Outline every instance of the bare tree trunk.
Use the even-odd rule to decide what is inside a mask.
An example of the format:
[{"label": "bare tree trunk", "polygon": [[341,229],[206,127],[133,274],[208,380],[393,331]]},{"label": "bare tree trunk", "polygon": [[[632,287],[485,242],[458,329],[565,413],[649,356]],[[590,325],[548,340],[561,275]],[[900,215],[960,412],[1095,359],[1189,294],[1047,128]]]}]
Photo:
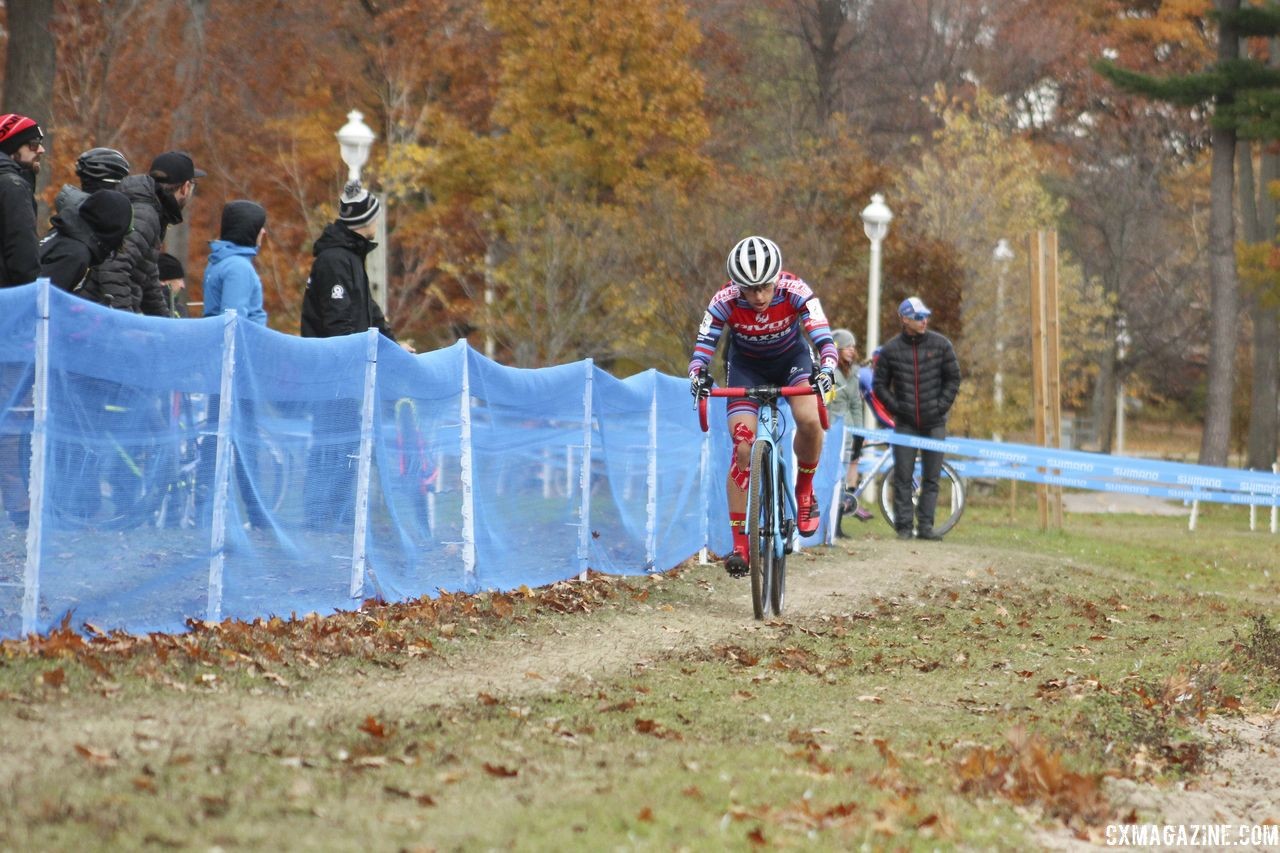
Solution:
[{"label": "bare tree trunk", "polygon": [[[1252,344],[1252,381],[1246,467],[1267,470],[1277,461],[1278,419],[1277,405],[1280,394],[1280,311],[1273,305],[1268,305],[1260,294],[1253,294],[1250,301],[1253,333]],[[1267,189],[1280,175],[1280,157],[1268,146],[1263,146],[1258,179],[1262,189],[1258,197],[1259,242],[1274,244],[1277,234],[1275,202]],[[1272,68],[1280,66],[1280,58],[1276,52],[1280,45],[1280,40],[1272,39],[1269,64]]]},{"label": "bare tree trunk", "polygon": [[[8,36],[4,79],[3,112],[26,115],[39,122],[46,134],[46,148],[52,153],[54,132],[51,121],[52,94],[56,67],[55,43],[51,31],[53,0],[10,0],[6,3]],[[46,154],[46,164],[37,177],[37,194],[48,183],[51,170],[48,166]],[[37,214],[37,223],[45,222],[49,213],[41,202]]]},{"label": "bare tree trunk", "polygon": [[[1211,198],[1209,236],[1209,273],[1211,293],[1207,407],[1199,457],[1200,464],[1221,466],[1227,463],[1229,446],[1234,384],[1234,360],[1236,351],[1239,299],[1234,250],[1234,168],[1236,133],[1233,128],[1214,126],[1211,130],[1212,159],[1211,164]],[[1239,41],[1233,29],[1224,23],[1219,24],[1218,60],[1221,65],[1239,58]],[[1217,0],[1216,7],[1224,13],[1238,10],[1241,0]]]}]

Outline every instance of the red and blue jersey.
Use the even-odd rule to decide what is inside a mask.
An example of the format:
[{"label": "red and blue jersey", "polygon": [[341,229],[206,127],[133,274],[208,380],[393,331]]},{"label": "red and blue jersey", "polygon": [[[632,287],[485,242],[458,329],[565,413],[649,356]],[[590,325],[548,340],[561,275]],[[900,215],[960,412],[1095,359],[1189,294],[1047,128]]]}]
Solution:
[{"label": "red and blue jersey", "polygon": [[818,300],[806,282],[783,270],[779,277],[772,300],[765,310],[757,311],[741,296],[736,285],[730,282],[713,296],[701,322],[689,367],[690,375],[709,367],[720,338],[728,329],[733,353],[768,362],[803,344],[802,329],[806,332],[818,352],[821,366],[834,368],[838,359],[828,322]]}]

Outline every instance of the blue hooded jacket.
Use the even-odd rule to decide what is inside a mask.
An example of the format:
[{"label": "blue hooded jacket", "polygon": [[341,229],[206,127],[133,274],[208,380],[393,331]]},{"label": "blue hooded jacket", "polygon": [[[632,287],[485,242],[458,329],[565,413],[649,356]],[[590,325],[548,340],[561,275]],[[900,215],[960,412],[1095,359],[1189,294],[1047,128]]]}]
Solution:
[{"label": "blue hooded jacket", "polygon": [[210,242],[211,253],[204,277],[204,316],[217,316],[234,309],[239,316],[261,325],[266,325],[267,315],[263,307],[263,290],[261,280],[252,261],[258,252],[257,239],[266,222],[266,211],[257,203],[245,200],[237,200],[225,204],[222,215],[221,239]]}]

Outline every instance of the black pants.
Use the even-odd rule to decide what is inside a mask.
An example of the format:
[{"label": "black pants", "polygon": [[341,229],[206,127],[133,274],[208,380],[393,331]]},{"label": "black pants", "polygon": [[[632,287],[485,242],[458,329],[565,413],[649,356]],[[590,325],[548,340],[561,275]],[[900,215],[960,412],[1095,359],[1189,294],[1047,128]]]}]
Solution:
[{"label": "black pants", "polygon": [[[893,494],[895,527],[898,531],[911,531],[913,526],[912,485],[916,456],[920,454],[922,471],[920,497],[914,509],[915,525],[920,533],[932,532],[939,489],[939,478],[944,456],[942,451],[922,450],[905,445],[894,444]],[[895,434],[937,439],[946,438],[945,426],[940,426],[922,430],[899,424],[894,429]]]}]

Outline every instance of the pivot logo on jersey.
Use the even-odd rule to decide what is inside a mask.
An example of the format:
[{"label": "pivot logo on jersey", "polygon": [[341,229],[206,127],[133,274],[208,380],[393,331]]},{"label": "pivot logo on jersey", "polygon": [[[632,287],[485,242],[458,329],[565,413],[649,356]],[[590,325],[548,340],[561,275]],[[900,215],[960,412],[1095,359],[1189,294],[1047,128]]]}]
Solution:
[{"label": "pivot logo on jersey", "polygon": [[755,317],[758,324],[764,324],[768,322],[768,317],[767,313],[757,313]]},{"label": "pivot logo on jersey", "polygon": [[334,300],[340,300],[345,298],[345,290],[341,284],[335,284],[331,291],[330,297]]}]

